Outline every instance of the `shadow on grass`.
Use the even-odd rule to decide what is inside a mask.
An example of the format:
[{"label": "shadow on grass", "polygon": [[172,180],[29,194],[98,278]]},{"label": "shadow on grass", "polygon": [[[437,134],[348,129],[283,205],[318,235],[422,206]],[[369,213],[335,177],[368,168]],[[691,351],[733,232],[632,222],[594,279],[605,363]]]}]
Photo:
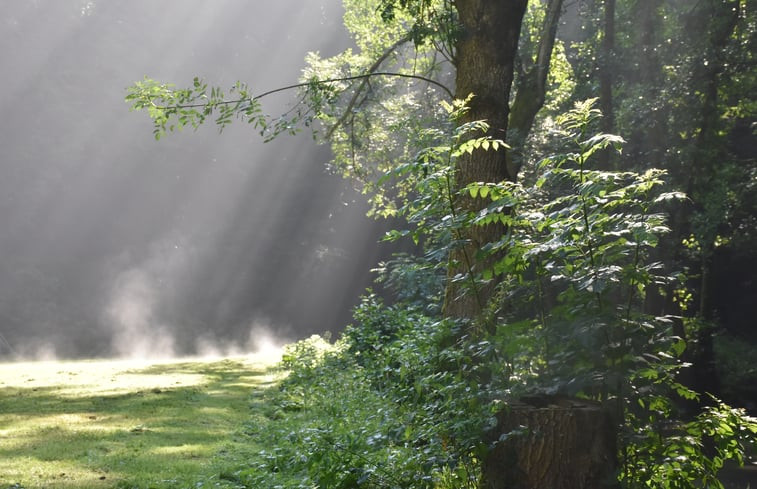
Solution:
[{"label": "shadow on grass", "polygon": [[233,443],[233,432],[249,419],[250,397],[253,391],[270,383],[267,369],[256,369],[240,361],[225,360],[212,363],[194,362],[155,365],[144,368],[124,370],[118,375],[140,375],[168,377],[179,374],[196,375],[197,381],[190,385],[163,386],[106,394],[91,392],[71,392],[65,384],[31,387],[7,387],[0,389],[0,488],[13,487],[34,488],[135,487],[187,487],[188,483],[214,475],[202,473],[208,470],[208,461],[221,449]]}]

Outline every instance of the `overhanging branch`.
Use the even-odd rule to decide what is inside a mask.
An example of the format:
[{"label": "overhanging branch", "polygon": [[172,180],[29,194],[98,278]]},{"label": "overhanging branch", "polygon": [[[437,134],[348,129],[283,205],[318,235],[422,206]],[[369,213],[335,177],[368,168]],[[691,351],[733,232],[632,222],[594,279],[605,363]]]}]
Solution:
[{"label": "overhanging branch", "polygon": [[[412,74],[393,72],[374,72],[365,74],[343,77],[333,78],[322,80],[313,80],[290,85],[270,90],[246,99],[239,99],[220,101],[214,105],[228,105],[235,104],[249,100],[255,101],[270,95],[281,92],[315,85],[317,86],[344,81],[351,81],[363,79],[367,79],[371,77],[393,77],[415,79],[423,81],[442,89],[448,95],[450,99],[454,98],[452,91],[440,82],[424,76]],[[204,107],[208,104],[200,103],[168,106],[162,106],[154,104],[156,108],[160,109],[177,108],[197,108]]]}]

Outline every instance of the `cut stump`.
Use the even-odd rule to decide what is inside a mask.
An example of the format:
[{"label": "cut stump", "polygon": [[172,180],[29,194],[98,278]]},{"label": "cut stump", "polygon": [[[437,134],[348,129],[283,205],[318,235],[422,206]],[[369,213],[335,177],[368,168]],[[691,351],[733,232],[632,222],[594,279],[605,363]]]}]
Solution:
[{"label": "cut stump", "polygon": [[497,416],[498,422],[496,437],[498,441],[483,463],[482,486],[487,489],[605,489],[617,487],[616,428],[608,412],[597,403],[579,399],[559,398],[546,396],[529,398],[511,404]]}]

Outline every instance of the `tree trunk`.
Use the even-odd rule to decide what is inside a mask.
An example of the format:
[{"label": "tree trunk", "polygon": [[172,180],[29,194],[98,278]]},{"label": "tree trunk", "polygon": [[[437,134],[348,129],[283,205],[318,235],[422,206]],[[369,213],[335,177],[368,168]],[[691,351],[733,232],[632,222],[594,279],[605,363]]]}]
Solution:
[{"label": "tree trunk", "polygon": [[[599,80],[600,88],[599,105],[603,116],[600,122],[602,133],[614,133],[615,120],[613,98],[614,60],[615,36],[615,0],[604,0],[604,20],[599,72]],[[599,167],[606,170],[610,169],[612,152],[609,148],[600,153],[598,163]]]},{"label": "tree trunk", "polygon": [[[544,104],[547,90],[547,80],[560,17],[562,12],[563,0],[550,0],[540,32],[535,61],[530,65],[524,68],[516,84],[517,90],[512,106],[508,124],[508,142],[513,149],[507,153],[508,159],[508,173],[516,177],[522,165],[522,148],[533,126],[536,115]],[[523,53],[521,59],[531,54]]]},{"label": "tree trunk", "polygon": [[[705,27],[705,49],[702,57],[708,62],[697,64],[692,74],[691,86],[700,94],[699,121],[699,132],[695,140],[695,147],[687,194],[692,198],[700,215],[707,215],[710,204],[722,198],[713,187],[713,182],[719,178],[724,158],[722,139],[719,133],[721,126],[719,106],[720,79],[725,67],[723,58],[720,54],[725,48],[738,23],[739,15],[739,2],[735,0],[721,2],[712,0],[703,4],[701,15],[707,23]],[[694,371],[697,378],[697,387],[700,392],[708,392],[718,395],[719,386],[713,347],[713,338],[716,326],[712,302],[711,269],[719,222],[725,222],[726,215],[718,215],[715,220],[709,219],[708,228],[698,230],[701,250],[698,317],[704,321],[698,332],[698,348],[694,361]]]},{"label": "tree trunk", "polygon": [[[611,486],[615,478],[615,426],[598,406],[584,401],[562,401],[543,407],[525,404],[512,406],[500,416],[499,434],[512,434],[505,442],[498,443],[482,465],[482,485],[488,489],[563,489],[592,489]],[[519,37],[528,0],[454,0],[462,31],[456,46],[456,97],[462,99],[473,95],[468,112],[460,123],[483,120],[490,125],[488,136],[505,140],[508,131],[509,103]],[[497,257],[481,256],[480,249],[484,244],[498,240],[504,231],[502,226],[474,227],[463,226],[454,238],[462,244],[451,251],[443,314],[449,317],[474,319],[481,316],[495,289],[495,282],[467,287],[474,277],[493,264]],[[479,149],[456,162],[454,190],[458,191],[475,182],[496,183],[516,179],[515,168],[508,168],[506,152]],[[453,203],[458,217],[475,213],[486,205],[486,200],[460,194]],[[525,425],[530,433],[516,437],[513,431]],[[494,323],[483,321],[488,333],[494,333]]]},{"label": "tree trunk", "polygon": [[545,397],[530,399],[526,402],[512,404],[498,416],[499,423],[496,432],[499,441],[484,460],[482,488],[487,489],[603,489],[618,487],[616,468],[616,429],[611,417],[598,403],[574,399]]},{"label": "tree trunk", "polygon": [[[490,126],[489,136],[505,140],[508,126],[509,100],[514,73],[514,64],[523,16],[528,0],[457,0],[454,4],[458,13],[462,32],[456,46],[456,97],[462,99],[473,93],[468,112],[460,124],[484,119]],[[495,284],[471,285],[473,277],[487,268],[493,260],[480,258],[480,248],[486,243],[497,240],[503,231],[501,226],[464,228],[456,239],[462,244],[452,250],[448,272],[448,285],[445,293],[444,314],[456,318],[474,318],[480,315],[493,293]],[[471,155],[458,159],[455,178],[455,190],[462,189],[471,183],[480,182],[496,183],[515,179],[515,175],[508,173],[505,150],[500,151],[477,149]],[[478,211],[487,204],[484,199],[460,195],[455,203],[456,213],[465,214]]]}]

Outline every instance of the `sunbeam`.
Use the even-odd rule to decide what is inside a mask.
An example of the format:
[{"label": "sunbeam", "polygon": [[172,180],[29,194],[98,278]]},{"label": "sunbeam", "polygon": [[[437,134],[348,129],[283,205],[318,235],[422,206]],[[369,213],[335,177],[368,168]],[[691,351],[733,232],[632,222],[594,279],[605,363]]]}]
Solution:
[{"label": "sunbeam", "polygon": [[[282,341],[340,329],[349,321],[349,311],[370,281],[369,272],[381,256],[377,243],[384,225],[367,219],[363,198],[344,181],[324,171],[329,152],[315,145],[307,134],[264,144],[248,127],[230,127],[220,136],[212,127],[155,142],[143,117],[129,114],[123,100],[125,87],[145,75],[183,84],[196,74],[227,87],[239,78],[263,90],[297,81],[307,51],[336,52],[349,43],[341,23],[341,1],[288,0],[261,5],[231,0],[209,3],[196,0],[163,2],[159,10],[148,0],[131,2],[15,0],[4,4],[0,40],[9,48],[0,53],[0,68],[7,79],[0,101],[4,116],[0,123],[0,141],[5,153],[0,165],[0,220],[5,228],[0,238],[0,358],[104,357],[162,357],[185,354],[229,354],[261,349],[275,351]],[[266,110],[276,114],[284,110],[292,94],[281,94],[266,101]]]}]

